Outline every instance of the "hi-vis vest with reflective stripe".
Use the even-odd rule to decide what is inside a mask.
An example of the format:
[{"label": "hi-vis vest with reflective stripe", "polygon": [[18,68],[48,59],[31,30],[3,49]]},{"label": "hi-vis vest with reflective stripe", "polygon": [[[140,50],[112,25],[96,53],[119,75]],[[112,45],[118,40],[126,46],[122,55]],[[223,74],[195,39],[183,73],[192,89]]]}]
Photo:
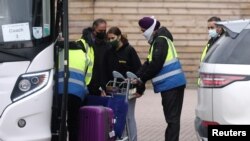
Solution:
[{"label": "hi-vis vest with reflective stripe", "polygon": [[[68,89],[68,93],[71,94],[75,95],[82,99],[82,101],[84,97],[88,92],[87,88],[85,84],[85,76],[89,62],[89,59],[86,53],[82,52],[84,51],[80,49],[69,49],[69,72]],[[59,58],[60,62],[59,63],[59,73],[58,78],[59,76],[58,88],[58,92],[59,94],[63,94],[64,78],[64,66],[63,62],[64,58],[62,53],[60,51]]]},{"label": "hi-vis vest with reflective stripe", "polygon": [[80,39],[80,40],[84,46],[86,50],[88,56],[90,60],[89,63],[87,70],[85,81],[87,86],[90,82],[92,77],[92,76],[94,61],[94,52],[93,47],[89,47],[88,43],[85,43],[87,42],[83,39]]},{"label": "hi-vis vest with reflective stripe", "polygon": [[[154,88],[154,92],[156,92],[156,93],[172,89],[173,88],[187,84],[186,83],[186,79],[183,71],[182,70],[180,62],[178,58],[177,57],[177,53],[174,46],[172,41],[166,37],[164,36],[158,36],[167,40],[168,44],[168,53],[166,57],[165,62],[162,69],[161,70],[152,80],[152,83]],[[154,46],[154,42],[149,53],[148,58],[149,62],[153,61],[152,60],[152,55]]]}]

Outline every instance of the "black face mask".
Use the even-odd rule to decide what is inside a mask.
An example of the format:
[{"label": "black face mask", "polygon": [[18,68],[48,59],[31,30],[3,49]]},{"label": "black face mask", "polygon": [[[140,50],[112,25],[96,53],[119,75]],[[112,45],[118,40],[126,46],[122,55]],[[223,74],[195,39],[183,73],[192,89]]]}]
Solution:
[{"label": "black face mask", "polygon": [[106,32],[97,32],[96,34],[96,38],[99,38],[97,39],[103,40],[106,36]]},{"label": "black face mask", "polygon": [[117,40],[112,40],[114,41],[110,41],[109,43],[111,46],[111,47],[115,49],[118,48],[119,44],[119,41]]}]

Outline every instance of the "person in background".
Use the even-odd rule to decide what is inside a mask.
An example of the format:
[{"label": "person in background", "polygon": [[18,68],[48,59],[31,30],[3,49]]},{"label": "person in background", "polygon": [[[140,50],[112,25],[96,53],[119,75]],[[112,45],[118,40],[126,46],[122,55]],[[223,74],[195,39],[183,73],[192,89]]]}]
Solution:
[{"label": "person in background", "polygon": [[[162,98],[162,103],[165,119],[168,125],[165,131],[165,141],[178,141],[180,132],[180,123],[182,107],[184,95],[184,91],[186,86],[186,79],[179,60],[174,46],[173,39],[172,35],[166,27],[160,27],[160,22],[153,17],[144,17],[138,21],[141,30],[144,36],[147,40],[150,45],[149,54],[147,59],[137,73],[137,75],[140,79],[133,82],[134,83],[141,83],[145,84],[151,78],[155,94],[156,93],[160,93]],[[142,85],[138,85],[139,88]]]},{"label": "person in background", "polygon": [[[207,53],[210,49],[213,44],[224,34],[224,32],[223,28],[217,25],[216,26],[216,22],[218,22],[222,20],[218,17],[213,16],[215,17],[210,17],[207,22],[208,35],[210,38],[206,45],[205,46],[203,50],[200,58],[200,62],[202,62],[205,57]],[[197,80],[198,87],[200,84],[200,77],[198,77],[198,82]]]},{"label": "person in background", "polygon": [[[111,46],[111,47],[105,56],[106,64],[105,74],[107,74],[107,80],[112,80],[114,79],[112,73],[114,71],[120,72],[123,76],[126,76],[126,72],[129,71],[135,73],[136,73],[141,66],[141,63],[139,58],[135,50],[129,43],[127,38],[122,34],[121,30],[117,27],[112,27],[108,30],[107,35],[107,37],[108,41]],[[128,102],[128,108],[127,119],[129,130],[129,140],[132,141],[137,141],[137,130],[135,118],[135,109],[136,99],[134,98],[135,99],[130,99]],[[142,90],[137,89],[137,93],[138,93],[142,94],[145,88],[142,88]]]},{"label": "person in background", "polygon": [[77,43],[84,47],[84,46],[88,46],[88,50],[87,53],[90,58],[90,65],[89,65],[86,77],[87,80],[86,83],[88,87],[89,93],[91,95],[95,95],[99,96],[102,95],[102,91],[99,90],[101,89],[105,89],[105,83],[106,81],[104,75],[104,69],[105,67],[103,61],[104,63],[104,55],[106,52],[110,47],[106,40],[106,34],[107,22],[103,19],[99,18],[94,21],[92,27],[89,27],[83,30],[81,39],[78,40]]},{"label": "person in background", "polygon": [[202,61],[211,47],[221,36],[224,32],[223,28],[219,26],[216,25],[216,22],[218,22],[222,20],[218,17],[210,17],[207,22],[208,22],[207,24],[208,34],[210,38],[205,47],[203,50],[200,61]]}]

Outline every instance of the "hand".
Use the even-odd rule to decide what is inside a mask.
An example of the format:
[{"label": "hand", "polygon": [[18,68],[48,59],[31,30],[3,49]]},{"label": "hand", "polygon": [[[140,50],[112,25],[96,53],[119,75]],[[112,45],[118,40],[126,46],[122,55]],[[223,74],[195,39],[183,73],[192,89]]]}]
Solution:
[{"label": "hand", "polygon": [[143,82],[140,80],[140,78],[136,79],[133,79],[131,80],[131,84],[138,85],[139,85]]},{"label": "hand", "polygon": [[103,87],[99,87],[100,93],[101,91],[101,96],[106,96],[106,92],[101,88]]},{"label": "hand", "polygon": [[139,83],[141,84],[136,85],[136,93],[140,95],[144,95],[143,94],[146,88],[144,83]]},{"label": "hand", "polygon": [[134,85],[138,84],[138,80],[136,79],[132,79],[131,82],[131,84],[135,84]]},{"label": "hand", "polygon": [[104,90],[102,91],[101,92],[101,96],[106,96],[106,92]]},{"label": "hand", "polygon": [[135,95],[136,98],[140,98],[142,95],[143,94],[136,93],[132,94]]},{"label": "hand", "polygon": [[130,94],[128,97],[129,100],[141,97],[142,95],[138,93],[132,93],[134,94]]}]

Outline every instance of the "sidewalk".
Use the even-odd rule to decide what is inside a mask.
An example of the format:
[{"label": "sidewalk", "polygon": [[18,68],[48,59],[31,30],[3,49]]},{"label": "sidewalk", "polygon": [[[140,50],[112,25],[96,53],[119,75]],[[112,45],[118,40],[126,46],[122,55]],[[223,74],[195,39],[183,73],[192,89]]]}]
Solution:
[{"label": "sidewalk", "polygon": [[[164,118],[161,102],[161,96],[158,94],[154,94],[153,90],[149,89],[148,89],[144,95],[141,98],[137,99],[136,108],[136,117],[138,133],[138,141],[164,141],[164,137],[165,129],[167,125]],[[195,108],[197,102],[196,89],[186,89],[185,91],[183,107],[182,112],[181,122],[180,141],[197,141],[194,128]]]}]

